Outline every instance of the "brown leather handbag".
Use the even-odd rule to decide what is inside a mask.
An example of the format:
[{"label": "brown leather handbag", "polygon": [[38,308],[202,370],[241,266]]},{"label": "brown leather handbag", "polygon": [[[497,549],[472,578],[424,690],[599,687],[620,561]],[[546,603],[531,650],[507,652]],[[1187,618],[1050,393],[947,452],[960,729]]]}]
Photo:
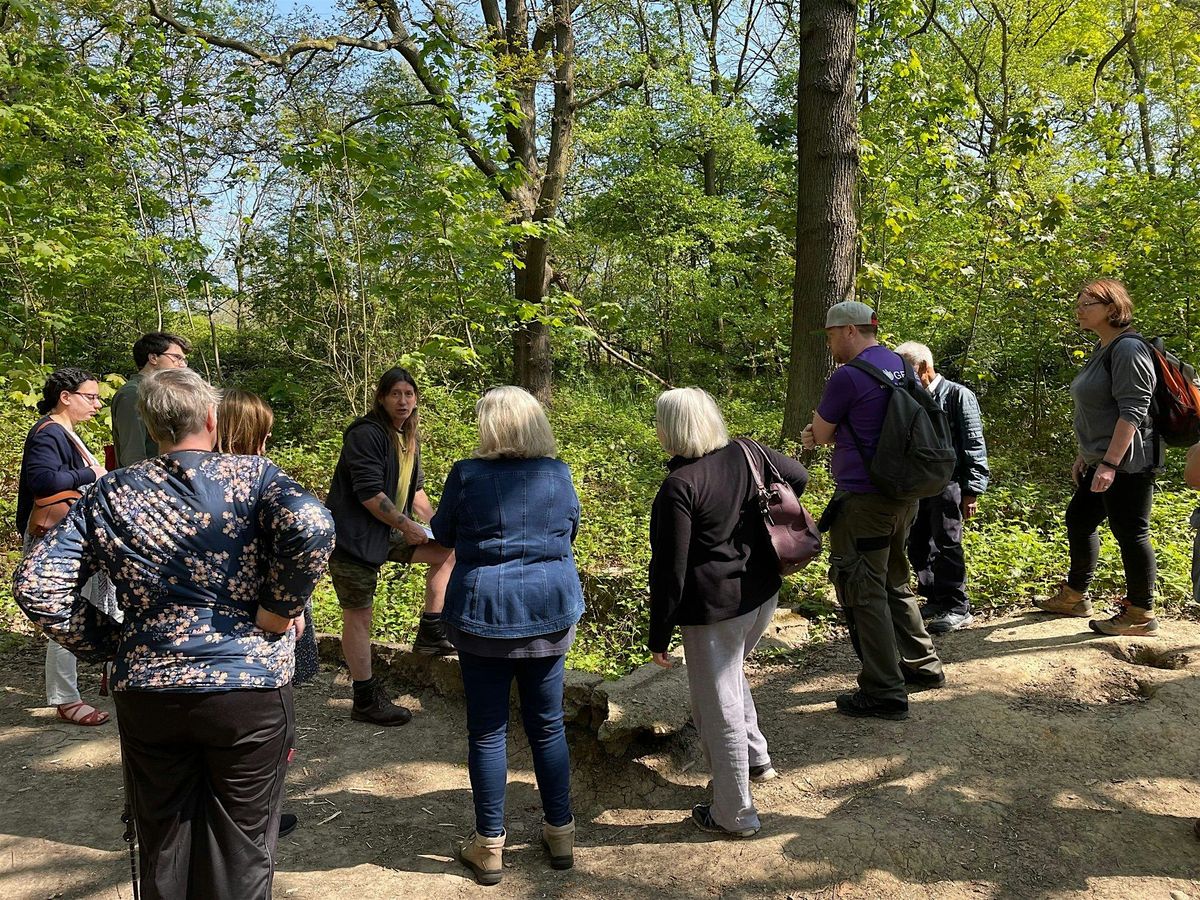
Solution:
[{"label": "brown leather handbag", "polygon": [[819,556],[823,545],[814,518],[799,501],[791,485],[779,474],[762,446],[749,438],[738,438],[736,442],[745,454],[755,484],[758,505],[773,547],[778,558],[780,573],[785,576],[795,573]]},{"label": "brown leather handbag", "polygon": [[36,538],[40,538],[50,531],[64,519],[72,506],[81,496],[80,491],[69,490],[43,497],[34,499],[34,507],[27,526],[27,532]]},{"label": "brown leather handbag", "polygon": [[[82,495],[77,490],[66,490],[47,496],[34,498],[34,506],[26,530],[35,538],[40,538],[50,531],[64,519],[72,506]],[[47,420],[38,427],[39,432],[51,424],[52,420]]]}]

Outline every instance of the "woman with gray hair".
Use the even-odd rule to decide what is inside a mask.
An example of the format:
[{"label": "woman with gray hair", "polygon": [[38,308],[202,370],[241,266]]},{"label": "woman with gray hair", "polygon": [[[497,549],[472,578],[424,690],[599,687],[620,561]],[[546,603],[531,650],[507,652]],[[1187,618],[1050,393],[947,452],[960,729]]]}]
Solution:
[{"label": "woman with gray hair", "polygon": [[[15,574],[13,594],[24,611],[50,638],[80,656],[116,660],[112,684],[119,720],[121,746],[140,851],[140,889],[143,898],[270,898],[285,771],[294,732],[291,687],[295,638],[306,602],[327,564],[334,528],[325,508],[265,457],[215,454],[219,393],[190,369],[167,369],[141,381],[138,401],[142,419],[162,454],[108,474],[72,508],[65,521],[36,545]],[[125,619],[120,625],[79,598],[76,586],[98,571],[108,573]]]},{"label": "woman with gray hair", "polygon": [[468,764],[475,811],[475,827],[457,853],[482,885],[501,881],[503,865],[507,732],[511,683],[517,681],[524,728],[530,745],[543,811],[542,838],[554,869],[572,868],[575,826],[570,803],[570,763],[563,718],[564,661],[585,606],[572,548],[580,520],[580,506],[568,466],[557,458],[556,442],[541,404],[521,387],[505,386],[490,390],[475,404],[480,442],[473,458],[457,461],[449,473],[440,505],[430,524],[437,543],[455,550],[455,563],[446,592],[443,622],[447,636],[458,651],[465,693],[468,731]]},{"label": "woman with gray hair", "polygon": [[[749,790],[750,782],[768,781],[775,776],[743,666],[775,612],[781,580],[778,562],[759,509],[755,484],[744,451],[730,442],[723,418],[712,396],[697,387],[664,391],[656,402],[657,433],[662,448],[669,456],[668,473],[653,503],[650,526],[650,647],[655,663],[668,668],[672,665],[668,652],[674,627],[679,626],[686,659],[692,714],[712,776],[713,802],[695,805],[691,819],[700,829],[732,837],[753,837],[761,824]],[[768,448],[763,448],[771,463],[799,496],[808,483],[808,471],[799,463]]]}]

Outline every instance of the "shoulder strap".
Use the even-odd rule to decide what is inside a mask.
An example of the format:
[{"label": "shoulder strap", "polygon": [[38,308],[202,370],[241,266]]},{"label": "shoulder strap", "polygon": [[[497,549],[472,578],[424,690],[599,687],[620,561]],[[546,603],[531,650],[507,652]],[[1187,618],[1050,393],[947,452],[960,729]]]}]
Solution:
[{"label": "shoulder strap", "polygon": [[746,438],[738,438],[734,441],[740,448],[745,456],[749,466],[753,480],[757,489],[760,493],[766,490],[762,473],[754,456],[747,445],[752,444],[758,445],[750,439]]},{"label": "shoulder strap", "polygon": [[[845,364],[869,375],[884,386],[894,391],[898,387],[882,370],[870,363],[858,357]],[[868,456],[851,423],[848,414],[844,423],[863,462],[869,467],[873,456]],[[906,382],[916,382],[916,375],[909,362],[900,356],[904,369]]]},{"label": "shoulder strap", "polygon": [[1112,366],[1112,352],[1115,347],[1122,339],[1129,338],[1136,338],[1152,349],[1153,344],[1138,332],[1134,331],[1126,331],[1116,336],[1105,349],[1106,353],[1104,360],[1104,365],[1106,370],[1111,376]]},{"label": "shoulder strap", "polygon": [[[845,364],[867,374],[882,384],[888,387],[894,387],[894,382],[885,375],[882,370],[870,363],[859,358],[856,358]],[[907,362],[905,365],[907,371]]]}]

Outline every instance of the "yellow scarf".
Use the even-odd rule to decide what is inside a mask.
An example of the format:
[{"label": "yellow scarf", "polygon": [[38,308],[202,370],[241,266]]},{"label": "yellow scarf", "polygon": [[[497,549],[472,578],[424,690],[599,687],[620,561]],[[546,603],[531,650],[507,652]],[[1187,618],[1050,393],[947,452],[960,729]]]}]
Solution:
[{"label": "yellow scarf", "polygon": [[415,466],[416,452],[408,452],[403,435],[398,434],[396,443],[399,465],[399,476],[395,501],[396,507],[406,516],[411,516],[411,509],[408,504],[410,487]]}]

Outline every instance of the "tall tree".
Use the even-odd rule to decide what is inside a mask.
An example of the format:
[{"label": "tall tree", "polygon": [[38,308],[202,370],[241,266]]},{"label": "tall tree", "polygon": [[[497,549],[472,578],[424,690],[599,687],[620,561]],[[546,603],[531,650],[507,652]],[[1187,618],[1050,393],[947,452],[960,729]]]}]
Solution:
[{"label": "tall tree", "polygon": [[856,3],[852,0],[810,0],[802,4],[798,25],[797,148],[797,209],[791,350],[782,436],[795,439],[810,420],[831,365],[822,330],[827,308],[853,296],[856,265],[857,231],[855,196],[859,143],[855,80],[856,54]]},{"label": "tall tree", "polygon": [[[236,51],[283,71],[318,54],[347,49],[398,53],[428,96],[428,103],[438,110],[466,156],[490,182],[509,208],[514,221],[528,227],[512,247],[515,332],[513,350],[515,379],[544,401],[551,397],[552,365],[548,314],[543,305],[554,274],[550,244],[571,162],[576,118],[581,109],[622,89],[641,84],[642,73],[613,76],[586,96],[577,96],[576,0],[546,0],[539,6],[519,0],[480,0],[478,11],[448,2],[430,3],[431,21],[416,23],[407,8],[394,0],[366,0],[346,29],[366,27],[366,37],[345,33],[318,38],[304,37],[274,54],[251,42],[220,35],[181,20],[156,0],[149,0],[150,15],[168,26],[217,47]],[[491,131],[503,131],[503,138],[494,141]],[[480,108],[492,111],[481,122]]]}]

